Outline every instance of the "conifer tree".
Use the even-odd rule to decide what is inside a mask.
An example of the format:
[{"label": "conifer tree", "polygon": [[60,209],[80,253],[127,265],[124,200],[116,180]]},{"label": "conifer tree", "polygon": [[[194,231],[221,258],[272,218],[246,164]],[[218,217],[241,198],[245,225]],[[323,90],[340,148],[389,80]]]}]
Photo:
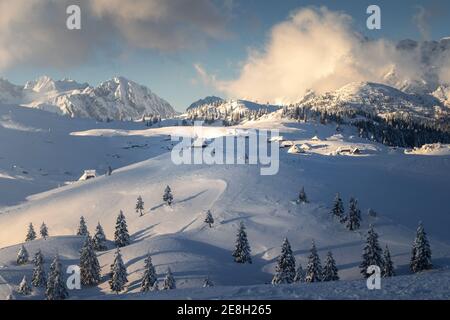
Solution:
[{"label": "conifer tree", "polygon": [[16,261],[18,265],[22,265],[28,263],[29,259],[29,255],[28,252],[24,246],[25,245],[21,245],[21,247],[18,253]]},{"label": "conifer tree", "polygon": [[32,290],[28,283],[26,276],[24,276],[20,284],[19,285],[18,292],[23,295],[30,295]]},{"label": "conifer tree", "polygon": [[128,281],[127,276],[127,271],[122,259],[121,253],[119,248],[117,248],[115,255],[114,261],[111,267],[111,273],[110,271],[111,278],[109,281],[110,286],[111,290],[117,294],[123,290],[124,290],[125,286]]},{"label": "conifer tree", "polygon": [[352,231],[360,228],[361,218],[361,213],[357,206],[357,200],[351,197],[350,202],[349,209],[349,213],[347,219],[347,228]]},{"label": "conifer tree", "polygon": [[301,192],[300,190],[298,202],[301,203],[307,203],[309,202],[307,198],[307,196],[305,192],[304,187],[302,187]]},{"label": "conifer tree", "polygon": [[28,228],[27,235],[25,240],[26,242],[35,240],[36,238],[36,234],[34,230],[33,224],[31,223],[30,223]]},{"label": "conifer tree", "polygon": [[332,216],[338,219],[341,223],[345,222],[344,207],[342,199],[341,200],[340,196],[338,192],[335,197],[333,207],[331,212]]},{"label": "conifer tree", "polygon": [[157,277],[155,269],[152,263],[152,260],[150,254],[148,254],[144,262],[144,274],[141,281],[141,287],[140,291],[143,292],[147,292],[152,289],[154,285],[157,281]]},{"label": "conifer tree", "polygon": [[136,213],[139,213],[139,216],[143,216],[144,206],[144,202],[141,196],[138,196],[136,205],[135,207]]},{"label": "conifer tree", "polygon": [[114,236],[114,239],[116,246],[121,247],[127,246],[130,242],[130,237],[128,232],[126,220],[122,210],[120,210],[120,212],[117,218]]},{"label": "conifer tree", "polygon": [[234,261],[238,263],[252,263],[251,253],[251,249],[248,241],[244,223],[241,221],[238,229],[236,242],[235,249],[232,255],[234,257]]},{"label": "conifer tree", "polygon": [[107,247],[105,243],[106,241],[106,237],[103,230],[103,229],[99,222],[96,228],[96,231],[92,240],[93,242],[93,244],[94,250],[99,251],[103,251],[107,249]]},{"label": "conifer tree", "polygon": [[306,267],[306,271],[305,282],[320,282],[322,279],[322,268],[319,256],[314,241],[312,241],[312,245],[308,259],[308,262]]},{"label": "conifer tree", "polygon": [[208,224],[210,228],[212,228],[212,224],[214,224],[214,219],[210,210],[209,209],[206,213],[206,217],[204,221],[207,225]]},{"label": "conifer tree", "polygon": [[280,256],[278,257],[277,264],[274,277],[271,283],[275,285],[280,284],[289,284],[293,282],[296,274],[295,262],[295,258],[291,249],[290,243],[286,237],[283,242]]},{"label": "conifer tree", "polygon": [[68,294],[64,281],[62,267],[58,254],[57,253],[54,259],[50,266],[50,270],[47,282],[46,292],[45,292],[47,300],[63,300],[67,298]]},{"label": "conifer tree", "polygon": [[411,257],[410,266],[411,271],[415,273],[420,272],[426,270],[432,269],[431,254],[431,249],[427,237],[427,235],[421,222],[416,232],[416,237],[413,244]]},{"label": "conifer tree", "polygon": [[331,252],[328,252],[323,270],[323,274],[322,281],[335,281],[339,280],[338,271],[336,264],[336,263]]},{"label": "conifer tree", "polygon": [[43,239],[45,239],[49,236],[48,229],[45,223],[43,222],[40,228],[40,234]]},{"label": "conifer tree", "polygon": [[78,236],[87,236],[89,234],[85,220],[83,216],[81,216],[80,219],[79,225],[77,233]]},{"label": "conifer tree", "polygon": [[212,287],[214,286],[213,282],[208,278],[210,277],[206,277],[203,283],[203,288]]},{"label": "conifer tree", "polygon": [[173,196],[171,190],[172,189],[168,186],[167,186],[164,192],[163,197],[163,201],[167,203],[167,205],[171,205],[173,201]]},{"label": "conifer tree", "polygon": [[45,287],[47,281],[45,272],[43,264],[44,262],[44,258],[40,250],[38,250],[35,255],[33,259],[33,262],[35,266],[33,270],[32,280],[31,282],[34,287]]},{"label": "conifer tree", "polygon": [[84,243],[80,253],[80,276],[81,284],[86,286],[90,286],[95,285],[99,283],[101,278],[101,273],[100,275],[101,270],[100,265],[93,247],[92,239],[88,236],[87,236]]},{"label": "conifer tree", "polygon": [[298,265],[295,276],[294,281],[295,283],[304,282],[305,282],[305,271],[303,269],[301,264],[299,262]]},{"label": "conifer tree", "polygon": [[382,276],[385,277],[391,277],[395,276],[394,266],[393,262],[391,258],[390,252],[388,247],[387,244],[383,254],[383,262],[384,262],[382,270]]},{"label": "conifer tree", "polygon": [[374,230],[373,226],[371,225],[368,232],[367,237],[366,244],[363,251],[363,260],[360,266],[360,271],[362,275],[367,278],[371,275],[366,273],[369,266],[373,265],[378,266],[381,270],[383,266],[382,251],[379,245],[378,238],[378,234]]},{"label": "conifer tree", "polygon": [[167,290],[176,289],[176,282],[171,271],[170,266],[167,270],[166,276],[165,276],[163,284],[163,290]]}]

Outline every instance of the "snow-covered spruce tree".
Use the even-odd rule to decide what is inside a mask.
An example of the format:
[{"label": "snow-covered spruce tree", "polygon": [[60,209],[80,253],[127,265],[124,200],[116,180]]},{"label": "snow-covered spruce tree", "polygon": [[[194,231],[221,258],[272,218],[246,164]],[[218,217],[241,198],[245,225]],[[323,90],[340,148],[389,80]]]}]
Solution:
[{"label": "snow-covered spruce tree", "polygon": [[141,282],[140,291],[143,292],[147,292],[152,289],[154,285],[157,280],[157,277],[155,269],[152,263],[152,260],[150,254],[148,254],[144,262],[144,273]]},{"label": "snow-covered spruce tree", "polygon": [[323,281],[335,281],[339,280],[338,271],[336,264],[336,263],[331,252],[328,252],[323,270],[322,282]]},{"label": "snow-covered spruce tree", "polygon": [[107,247],[105,243],[106,241],[106,237],[103,230],[102,226],[98,222],[94,236],[92,239],[93,246],[94,250],[99,251],[103,251],[107,249]]},{"label": "snow-covered spruce tree", "polygon": [[337,193],[334,200],[333,207],[331,211],[332,216],[338,219],[341,223],[344,222],[345,222],[345,217],[344,212],[345,214],[343,202],[339,194],[340,193]]},{"label": "snow-covered spruce tree", "polygon": [[18,265],[22,265],[28,263],[29,259],[29,255],[28,252],[24,246],[25,245],[21,245],[21,247],[18,253],[16,261]]},{"label": "snow-covered spruce tree", "polygon": [[23,295],[30,295],[32,291],[30,285],[28,283],[26,276],[24,276],[20,284],[19,283],[18,292],[19,293]]},{"label": "snow-covered spruce tree", "polygon": [[307,198],[307,196],[305,192],[304,188],[303,186],[299,194],[298,203],[307,203],[309,202]]},{"label": "snow-covered spruce tree", "polygon": [[77,235],[80,236],[85,236],[89,235],[89,234],[85,220],[83,216],[81,216],[80,219],[79,226],[77,231]]},{"label": "snow-covered spruce tree", "polygon": [[238,229],[236,242],[235,249],[232,254],[233,258],[234,256],[234,261],[238,263],[252,263],[251,253],[251,249],[248,241],[244,223],[241,221]]},{"label": "snow-covered spruce tree", "polygon": [[138,196],[137,201],[135,208],[136,213],[140,214],[139,215],[139,216],[143,216],[144,206],[144,202],[141,196]]},{"label": "snow-covered spruce tree", "polygon": [[130,237],[128,232],[126,220],[122,210],[120,210],[120,212],[117,218],[116,223],[114,236],[114,240],[117,247],[122,247],[127,246],[130,242]]},{"label": "snow-covered spruce tree", "polygon": [[210,277],[206,277],[203,283],[203,288],[212,287],[214,286],[213,282],[208,278]]},{"label": "snow-covered spruce tree", "polygon": [[167,290],[176,289],[176,282],[171,271],[170,267],[168,267],[166,275],[164,279],[163,286],[163,290]]},{"label": "snow-covered spruce tree", "polygon": [[80,253],[80,276],[81,284],[85,286],[90,286],[95,285],[99,283],[101,278],[101,270],[99,262],[93,246],[92,240],[90,236],[86,236],[86,238]]},{"label": "snow-covered spruce tree", "polygon": [[391,258],[390,252],[388,247],[386,244],[386,247],[383,253],[383,262],[384,262],[382,270],[382,276],[385,277],[391,277],[395,276],[394,266],[393,262]]},{"label": "snow-covered spruce tree", "polygon": [[314,241],[312,241],[312,245],[308,259],[308,262],[306,268],[305,282],[320,282],[322,279],[322,268],[321,263]]},{"label": "snow-covered spruce tree", "polygon": [[35,254],[32,260],[32,263],[36,266],[40,264],[43,264],[44,260],[43,254],[42,253],[40,249],[38,249],[38,250]]},{"label": "snow-covered spruce tree", "polygon": [[428,241],[427,236],[422,223],[420,223],[417,230],[416,237],[413,244],[411,257],[410,266],[411,271],[415,273],[420,272],[426,270],[432,269],[431,254],[431,249]]},{"label": "snow-covered spruce tree", "polygon": [[295,258],[291,249],[290,243],[287,238],[285,238],[282,245],[281,253],[277,260],[277,264],[275,270],[275,274],[272,280],[272,285],[283,284],[289,284],[293,282],[296,274],[295,262]]},{"label": "snow-covered spruce tree", "polygon": [[45,223],[43,222],[40,228],[40,234],[43,239],[45,239],[49,236],[48,229]]},{"label": "snow-covered spruce tree", "polygon": [[173,201],[173,197],[171,189],[169,186],[167,186],[164,192],[163,197],[163,201],[167,203],[166,204],[170,206],[171,205]]},{"label": "snow-covered spruce tree", "polygon": [[353,198],[350,199],[349,209],[349,213],[347,219],[347,228],[351,231],[356,230],[360,228],[361,218],[361,213],[357,205],[357,200]]},{"label": "snow-covered spruce tree", "polygon": [[301,282],[305,282],[305,271],[303,269],[301,264],[299,262],[298,265],[294,279],[294,282],[297,283]]},{"label": "snow-covered spruce tree", "polygon": [[35,266],[33,270],[32,278],[31,282],[34,287],[45,287],[47,281],[45,272],[43,264],[44,262],[44,258],[40,250],[38,250],[34,257],[33,262]]},{"label": "snow-covered spruce tree", "polygon": [[36,239],[36,234],[32,223],[30,223],[28,229],[25,241],[28,242],[28,241],[32,241]]},{"label": "snow-covered spruce tree", "polygon": [[378,238],[378,234],[374,230],[373,226],[371,225],[368,232],[367,237],[366,244],[363,250],[363,257],[362,255],[363,260],[360,266],[360,271],[362,275],[367,278],[371,275],[366,273],[369,266],[373,265],[378,266],[381,270],[383,266],[382,250],[379,245]]},{"label": "snow-covered spruce tree", "polygon": [[111,278],[109,281],[109,283],[111,290],[117,294],[123,290],[124,290],[125,286],[128,281],[127,276],[127,271],[122,259],[121,253],[119,248],[117,248],[113,264],[111,266],[111,270],[110,274]]},{"label": "snow-covered spruce tree", "polygon": [[206,213],[206,217],[204,221],[207,225],[208,224],[210,228],[212,228],[212,224],[214,224],[214,219],[210,210],[209,209]]},{"label": "snow-covered spruce tree", "polygon": [[67,290],[65,286],[63,275],[61,262],[57,253],[54,259],[50,266],[50,271],[48,277],[46,289],[45,293],[47,300],[63,300],[67,298],[68,294]]}]

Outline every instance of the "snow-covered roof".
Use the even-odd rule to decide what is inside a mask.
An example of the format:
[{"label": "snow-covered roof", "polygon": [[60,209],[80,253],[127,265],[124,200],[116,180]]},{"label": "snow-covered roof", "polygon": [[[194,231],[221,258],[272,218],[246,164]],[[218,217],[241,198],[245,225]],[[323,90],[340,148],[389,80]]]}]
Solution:
[{"label": "snow-covered roof", "polygon": [[299,145],[294,145],[289,148],[288,153],[289,153],[293,154],[304,153],[304,150],[299,147],[297,146]]},{"label": "snow-covered roof", "polygon": [[311,149],[311,145],[307,143],[305,143],[301,145],[300,148],[304,150],[309,150]]},{"label": "snow-covered roof", "polygon": [[294,145],[294,142],[292,141],[285,141],[281,142],[280,146],[283,147],[289,147]]},{"label": "snow-covered roof", "polygon": [[96,178],[97,174],[96,176],[96,170],[85,170],[83,175],[79,178],[79,181],[84,181],[89,179]]},{"label": "snow-covered roof", "polygon": [[271,142],[280,142],[284,141],[284,137],[282,136],[276,136],[272,137],[268,140]]},{"label": "snow-covered roof", "polygon": [[361,150],[357,147],[349,146],[341,146],[337,148],[336,153],[343,153],[356,154],[360,153]]}]

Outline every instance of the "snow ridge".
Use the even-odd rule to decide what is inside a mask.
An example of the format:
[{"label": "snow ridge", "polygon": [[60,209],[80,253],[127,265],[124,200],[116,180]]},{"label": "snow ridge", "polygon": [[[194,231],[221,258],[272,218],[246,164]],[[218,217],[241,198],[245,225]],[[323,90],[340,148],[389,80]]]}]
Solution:
[{"label": "snow ridge", "polygon": [[97,87],[93,87],[86,83],[78,83],[72,79],[54,80],[46,75],[35,80],[27,82],[24,87],[14,85],[3,79],[0,79],[0,102],[6,104],[19,104],[24,106],[62,114],[73,118],[77,117],[92,118],[103,121],[110,120],[122,120],[137,119],[147,115],[158,115],[164,118],[175,116],[176,112],[168,102],[159,97],[146,87],[123,77],[116,77],[102,83]]}]

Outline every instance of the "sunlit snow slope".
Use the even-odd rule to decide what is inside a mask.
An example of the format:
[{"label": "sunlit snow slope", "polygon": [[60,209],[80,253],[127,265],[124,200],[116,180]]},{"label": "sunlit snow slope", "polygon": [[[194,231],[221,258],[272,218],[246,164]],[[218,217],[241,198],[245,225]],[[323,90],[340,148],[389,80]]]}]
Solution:
[{"label": "sunlit snow slope", "polygon": [[[262,285],[270,282],[283,237],[289,238],[297,260],[305,267],[310,246],[314,238],[322,260],[330,249],[337,260],[341,280],[361,279],[358,267],[368,225],[374,223],[382,246],[389,245],[399,275],[407,275],[410,250],[418,222],[422,220],[430,237],[436,274],[431,275],[448,283],[448,274],[442,271],[450,265],[450,237],[447,229],[450,224],[450,204],[447,200],[450,163],[449,154],[433,155],[405,154],[402,149],[395,150],[354,137],[352,129],[346,127],[340,135],[336,135],[335,127],[282,121],[268,117],[260,121],[246,123],[245,127],[278,127],[285,139],[301,144],[308,143],[311,147],[306,154],[289,154],[286,149],[280,149],[280,170],[276,176],[261,176],[258,165],[174,165],[171,160],[169,134],[193,135],[192,127],[169,127],[148,129],[139,124],[99,124],[96,129],[94,122],[60,122],[56,117],[48,136],[48,129],[31,120],[23,109],[18,117],[15,110],[3,113],[2,131],[23,147],[15,151],[12,145],[0,161],[2,196],[10,188],[25,183],[10,169],[10,162],[25,161],[30,172],[37,168],[33,158],[45,160],[41,149],[32,147],[51,137],[62,143],[48,145],[47,158],[66,156],[68,161],[50,160],[61,172],[81,162],[94,167],[114,150],[126,159],[111,176],[103,176],[84,182],[77,182],[28,197],[25,202],[1,208],[0,221],[0,275],[10,287],[0,286],[0,295],[7,295],[8,290],[17,286],[24,274],[31,275],[32,265],[16,266],[14,262],[30,221],[37,227],[45,220],[52,237],[47,240],[37,240],[25,244],[31,256],[39,248],[45,253],[47,269],[52,256],[58,251],[66,265],[76,263],[82,239],[75,236],[80,215],[85,216],[91,235],[99,221],[104,228],[108,239],[112,239],[115,220],[120,209],[124,211],[132,239],[132,244],[122,249],[129,276],[128,293],[138,293],[145,255],[150,251],[161,281],[168,266],[173,270],[180,291],[153,296],[123,295],[118,297],[140,298],[229,297],[232,293],[242,297],[248,288],[248,297],[308,298],[301,289],[275,289]],[[335,192],[340,192],[347,206],[350,196],[358,198],[363,215],[363,225],[360,231],[351,232],[330,218],[329,211]],[[111,250],[98,254],[104,279],[98,287],[69,292],[72,298],[111,297],[106,275],[113,258],[113,244],[109,243]],[[231,254],[239,221],[246,225],[254,261],[253,265],[239,265],[233,262]],[[205,130],[208,137],[240,133],[233,128],[210,127]],[[361,155],[335,155],[334,151],[341,146],[360,147]],[[171,208],[163,204],[162,193],[167,184],[171,186],[174,196],[174,203]],[[141,218],[134,210],[136,199],[140,194],[145,202],[145,214]],[[311,203],[300,205],[293,202],[304,186]],[[208,292],[199,289],[207,275],[217,286]],[[212,211],[215,221],[212,229],[203,222],[207,209]],[[367,217],[368,207],[378,211],[378,218]],[[30,177],[31,184],[45,178],[35,174]],[[312,285],[318,297],[324,285]],[[339,290],[339,286],[352,288],[352,283],[330,286]],[[37,291],[33,297],[42,298],[42,292]],[[363,282],[357,281],[355,286],[363,286]],[[324,297],[336,297],[329,292]],[[431,297],[423,293],[419,298]]]}]

